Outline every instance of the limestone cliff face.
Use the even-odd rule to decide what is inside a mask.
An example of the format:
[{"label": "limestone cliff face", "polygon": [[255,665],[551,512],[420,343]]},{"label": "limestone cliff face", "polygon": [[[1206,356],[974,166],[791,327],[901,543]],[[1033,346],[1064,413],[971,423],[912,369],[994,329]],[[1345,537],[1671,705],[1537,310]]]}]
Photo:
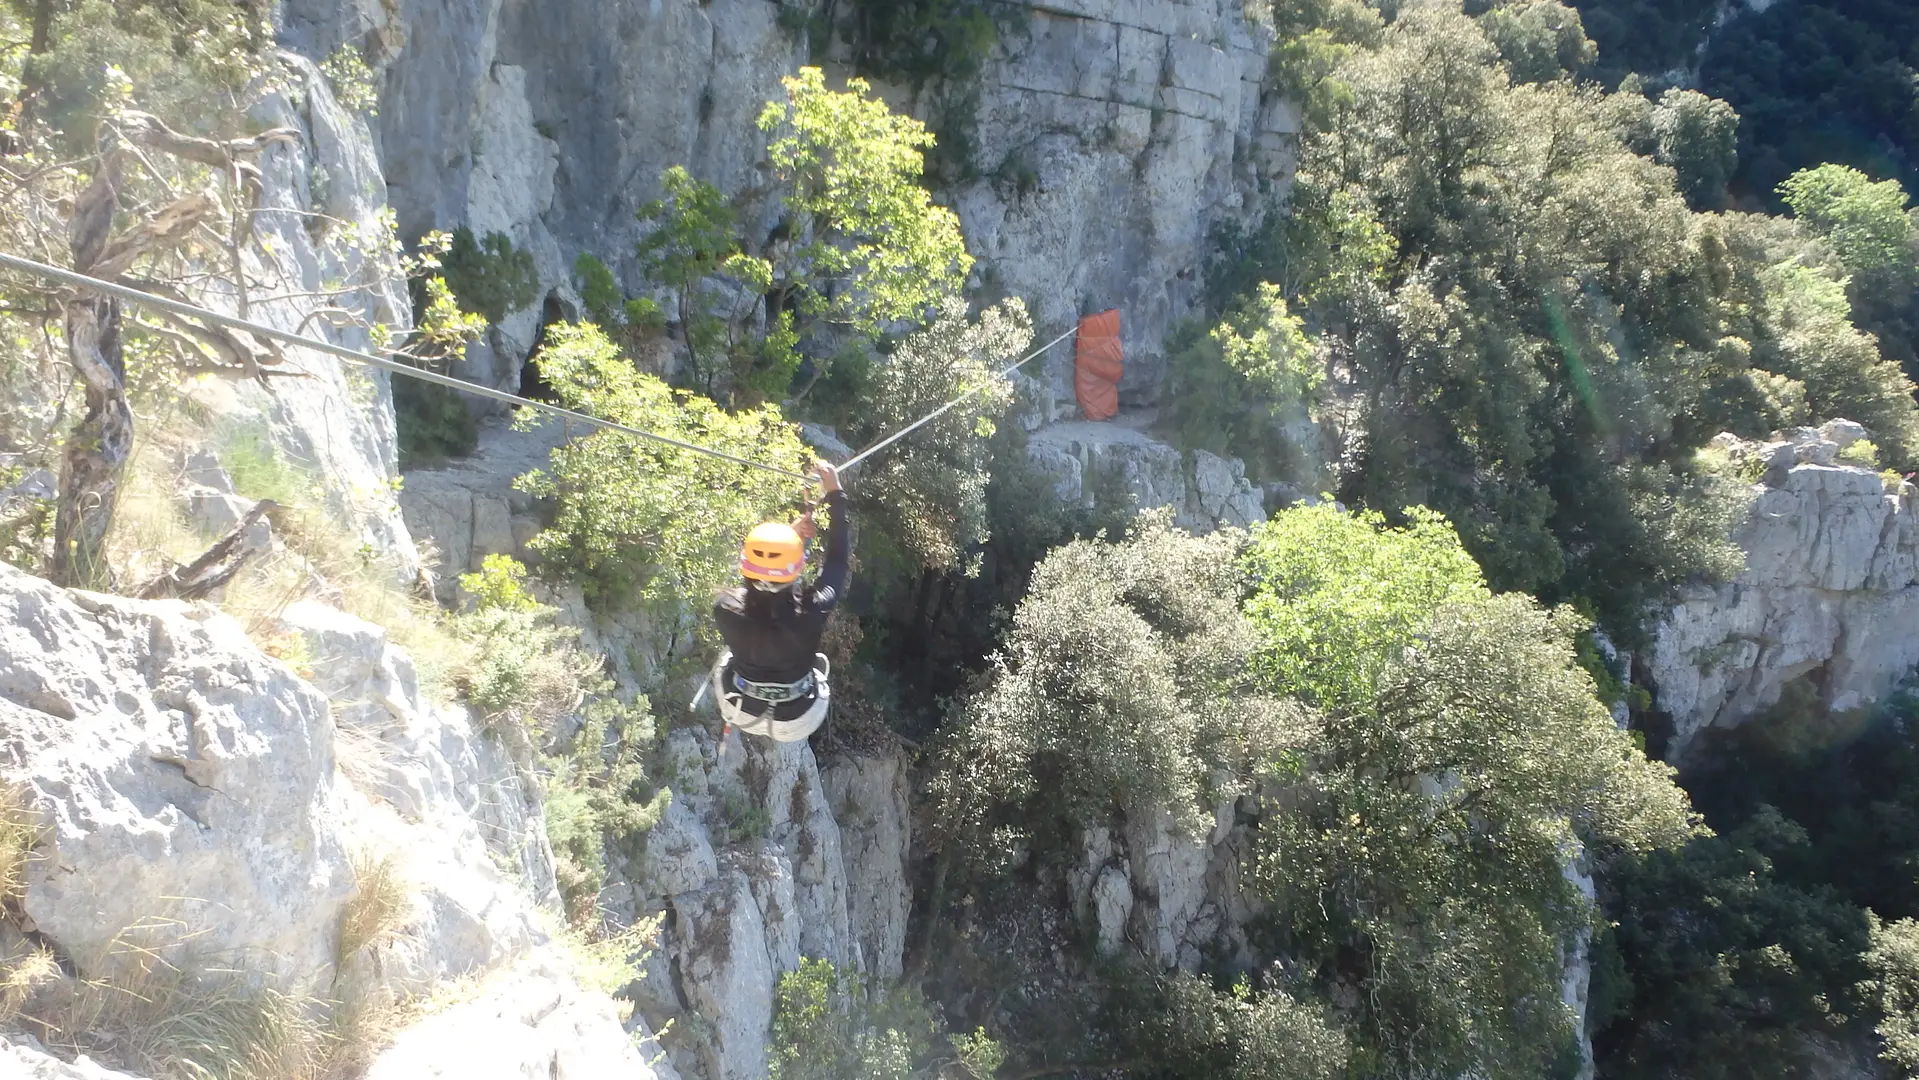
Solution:
[{"label": "limestone cliff face", "polygon": [[[1270,37],[1243,21],[1241,0],[1042,0],[1029,4],[1024,30],[1006,34],[1000,53],[982,75],[975,162],[983,177],[950,193],[971,246],[998,290],[1026,298],[1045,339],[1084,313],[1119,307],[1128,355],[1122,405],[1156,404],[1165,370],[1164,339],[1172,323],[1195,310],[1211,226],[1256,215],[1290,183],[1297,115],[1264,86]],[[1070,349],[1062,347],[1045,361],[1051,420],[1073,415]]]},{"label": "limestone cliff face", "polygon": [[[375,1059],[371,1075],[541,1077],[654,1076],[605,996],[581,991],[547,930],[555,892],[540,808],[524,763],[478,730],[463,710],[438,707],[421,696],[411,659],[378,628],[316,603],[301,602],[286,611],[280,633],[303,641],[313,663],[312,681],[255,648],[238,623],[204,605],[139,601],[64,590],[0,564],[0,782],[18,788],[45,828],[20,906],[23,926],[85,978],[115,978],[144,955],[159,956],[184,970],[239,969],[283,992],[362,1003],[432,993],[453,980],[482,979],[479,989]],[[409,896],[388,937],[341,956],[342,917],[360,882],[353,866],[367,856],[391,858]],[[46,1076],[91,1075],[33,1057],[31,1047],[3,1051]],[[417,1061],[490,1062],[487,1071],[420,1072]]]},{"label": "limestone cliff face", "polygon": [[[513,390],[545,320],[579,313],[570,267],[582,251],[606,260],[633,293],[646,287],[631,256],[643,228],[635,216],[668,166],[682,165],[736,197],[762,184],[763,141],[753,121],[785,76],[807,61],[836,67],[836,56],[810,57],[803,35],[782,25],[781,11],[804,14],[812,5],[768,0],[293,0],[286,14],[289,39],[315,56],[346,42],[369,43],[385,63],[378,136],[388,193],[404,234],[461,226],[505,233],[534,254],[545,299],[505,319],[462,362],[466,378]],[[1261,213],[1290,181],[1296,115],[1263,87],[1268,41],[1242,19],[1238,0],[1056,0],[1025,5],[979,80],[971,168],[978,177],[940,194],[960,215],[984,293],[1026,297],[1046,338],[1090,310],[1121,307],[1129,356],[1121,400],[1131,408],[1156,403],[1165,372],[1164,339],[1171,322],[1193,311],[1210,228]],[[1072,416],[1070,345],[1036,363],[1043,420]],[[905,90],[885,91],[900,107],[919,107]],[[1187,503],[1184,487],[1167,502]]]},{"label": "limestone cliff face", "polygon": [[1748,516],[1734,536],[1746,553],[1746,569],[1730,583],[1693,590],[1663,618],[1643,665],[1660,709],[1671,716],[1673,731],[1668,758],[1681,762],[1701,731],[1744,724],[1776,703],[1788,687],[1801,683],[1825,710],[1842,715],[1870,706],[1919,663],[1919,519],[1912,485],[1888,493],[1876,471],[1846,464],[1838,454],[1866,434],[1858,425],[1837,420],[1820,428],[1787,433],[1764,445],[1742,448],[1765,467]]}]

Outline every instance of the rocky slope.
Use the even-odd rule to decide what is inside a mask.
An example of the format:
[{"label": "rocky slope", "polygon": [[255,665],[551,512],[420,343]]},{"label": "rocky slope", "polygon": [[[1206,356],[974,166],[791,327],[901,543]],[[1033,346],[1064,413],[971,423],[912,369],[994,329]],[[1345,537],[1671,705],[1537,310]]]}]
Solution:
[{"label": "rocky slope", "polygon": [[1754,460],[1763,471],[1748,516],[1734,536],[1746,553],[1746,568],[1731,583],[1694,589],[1661,620],[1652,646],[1640,660],[1642,673],[1655,690],[1658,708],[1672,718],[1668,759],[1681,763],[1704,729],[1734,727],[1760,715],[1795,688],[1820,712],[1841,720],[1876,701],[1919,663],[1919,521],[1912,484],[1888,493],[1877,471],[1845,463],[1839,454],[1867,434],[1857,424],[1836,420],[1819,428],[1788,432],[1763,445],[1743,446],[1723,435],[1720,444]]},{"label": "rocky slope", "polygon": [[[421,697],[411,659],[378,628],[311,602],[289,608],[281,630],[303,640],[319,674],[316,683],[254,647],[238,623],[205,605],[140,601],[64,590],[0,565],[0,782],[15,787],[42,827],[20,908],[19,929],[56,954],[72,977],[132,986],[154,957],[198,980],[229,973],[274,993],[351,1008],[431,994],[463,979],[475,987],[373,1060],[373,1075],[416,1076],[415,1060],[521,1061],[525,1068],[485,1075],[598,1077],[611,1065],[629,1077],[652,1076],[607,999],[578,990],[548,930],[553,886],[541,812],[526,768],[458,711]],[[404,901],[385,921],[385,932],[357,949],[346,943],[343,920],[374,886],[366,869],[381,859],[404,884]]]}]

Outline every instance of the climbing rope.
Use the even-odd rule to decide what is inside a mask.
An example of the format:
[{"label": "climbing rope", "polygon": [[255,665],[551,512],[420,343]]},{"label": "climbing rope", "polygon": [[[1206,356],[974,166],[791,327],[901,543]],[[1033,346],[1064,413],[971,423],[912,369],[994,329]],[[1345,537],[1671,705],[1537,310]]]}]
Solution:
[{"label": "climbing rope", "polygon": [[533,400],[396,361],[170,299],[97,278],[0,252],[0,266],[102,293],[134,303],[307,348],[407,377],[520,407],[525,407],[594,427],[635,436],[802,481],[813,480],[807,475],[610,421],[545,402]]},{"label": "climbing rope", "polygon": [[[786,477],[811,482],[814,477],[557,406],[466,381],[408,364],[186,303],[1,251],[0,266],[107,295],[137,304],[329,354],[339,358],[472,395],[534,410],[590,426],[634,436]],[[959,395],[924,417],[847,459],[837,470],[844,472],[927,424],[987,388],[990,381]],[[1002,379],[1075,333],[1076,326],[1002,370],[997,377]]]},{"label": "climbing rope", "polygon": [[[919,420],[856,454],[837,467],[840,472],[848,471],[867,458],[923,426],[991,385],[989,381],[953,399]],[[1011,375],[1015,370],[1046,352],[1077,331],[1075,326],[1002,370],[997,377],[1002,379]]]}]

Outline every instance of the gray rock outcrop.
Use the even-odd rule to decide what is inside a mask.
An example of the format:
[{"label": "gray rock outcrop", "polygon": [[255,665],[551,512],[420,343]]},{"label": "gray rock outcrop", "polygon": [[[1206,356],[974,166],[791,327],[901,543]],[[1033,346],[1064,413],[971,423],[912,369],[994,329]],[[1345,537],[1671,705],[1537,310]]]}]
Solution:
[{"label": "gray rock outcrop", "polygon": [[[1246,24],[1240,0],[1047,0],[1026,5],[1024,29],[1006,34],[999,52],[982,72],[973,163],[982,177],[951,193],[972,249],[997,289],[1026,298],[1043,341],[1088,312],[1120,307],[1128,363],[1119,389],[1124,406],[1157,403],[1165,369],[1164,339],[1172,324],[1194,310],[1212,224],[1255,217],[1291,178],[1297,115],[1264,88],[1269,45],[1265,32]],[[1071,346],[1065,344],[1042,361],[1053,399],[1049,419],[1072,415]]]},{"label": "gray rock outcrop", "polygon": [[69,592],[0,564],[0,775],[25,788],[47,827],[43,859],[32,863],[23,910],[35,927],[90,974],[110,974],[128,955],[115,945],[123,933],[159,917],[178,918],[197,930],[196,947],[307,986],[330,968],[338,916],[353,887],[345,825],[350,813],[348,793],[335,777],[331,717],[325,696],[252,646],[237,623],[208,609]]},{"label": "gray rock outcrop", "polygon": [[680,1080],[650,1035],[641,1030],[635,1039],[623,1029],[613,1002],[603,995],[583,992],[574,980],[564,958],[551,950],[540,950],[506,970],[472,998],[458,1002],[405,1031],[368,1067],[363,1080]]},{"label": "gray rock outcrop", "polygon": [[[363,350],[373,343],[367,329],[332,325],[317,309],[332,308],[353,312],[363,320],[403,329],[411,324],[411,304],[384,248],[387,190],[367,120],[339,105],[327,79],[311,61],[286,53],[293,76],[289,89],[269,95],[254,111],[262,127],[290,127],[301,133],[298,145],[275,145],[260,156],[261,193],[253,227],[258,240],[247,259],[247,278],[255,299],[244,312],[252,321]],[[224,424],[260,424],[279,451],[317,481],[331,510],[375,550],[394,555],[409,570],[418,560],[389,486],[397,471],[397,441],[388,376],[303,348],[287,346],[284,366],[302,377],[273,380],[271,388],[229,379],[192,392]],[[209,288],[195,298],[216,310],[239,313],[228,288]]]},{"label": "gray rock outcrop", "polygon": [[1642,663],[1660,709],[1672,718],[1669,760],[1681,761],[1702,730],[1738,726],[1775,705],[1789,686],[1800,685],[1829,713],[1847,714],[1870,706],[1919,663],[1919,511],[1911,484],[1889,493],[1876,470],[1848,464],[1839,454],[1865,434],[1858,425],[1836,420],[1820,429],[1796,430],[1762,445],[1744,445],[1723,435],[1718,443],[1764,471],[1746,520],[1733,535],[1746,554],[1746,567],[1731,583],[1693,589],[1663,617]]},{"label": "gray rock outcrop", "polygon": [[[377,627],[310,601],[295,602],[282,617],[279,634],[299,640],[315,685],[254,646],[238,622],[203,604],[134,600],[60,589],[0,563],[0,783],[16,786],[45,826],[20,907],[27,928],[86,977],[117,978],[143,949],[158,949],[174,963],[238,971],[285,992],[345,1001],[398,1000],[437,992],[456,980],[492,974],[478,998],[442,1011],[374,1061],[374,1076],[654,1076],[635,1046],[651,1038],[641,1020],[630,1037],[609,997],[579,989],[546,930],[556,895],[539,804],[509,746],[481,736],[463,711],[435,705],[422,694],[411,659]],[[406,899],[388,934],[352,955],[339,956],[342,917],[367,855],[391,859]],[[91,1065],[48,1064],[17,1044],[0,1051],[51,1080],[109,1080]],[[420,1072],[421,1060],[463,1062],[455,1072]]]},{"label": "gray rock outcrop", "polygon": [[1142,509],[1172,506],[1177,526],[1204,531],[1227,526],[1245,527],[1266,520],[1263,492],[1246,478],[1243,463],[1199,450],[1185,452],[1153,438],[1127,423],[1071,421],[1043,426],[1031,436],[1027,451],[1032,461],[1054,479],[1055,492],[1064,503],[1089,507],[1095,504],[1102,480],[1110,477]]},{"label": "gray rock outcrop", "polygon": [[660,948],[670,968],[643,988],[641,1005],[650,1022],[684,1018],[669,1044],[682,1071],[716,1080],[764,1076],[774,993],[780,976],[797,968],[802,958],[821,958],[841,967],[895,977],[901,970],[910,897],[905,868],[909,845],[904,759],[896,753],[842,757],[820,765],[810,747],[728,739],[724,756],[714,736],[697,728],[673,732],[665,753],[675,792],[674,803],[649,836],[644,859],[628,873],[638,910],[667,909],[673,916]]},{"label": "gray rock outcrop", "polygon": [[[632,253],[645,228],[634,213],[658,192],[661,171],[679,164],[734,197],[760,185],[763,142],[753,123],[764,103],[781,95],[779,80],[807,61],[837,66],[838,56],[809,57],[804,34],[781,24],[784,5],[767,0],[626,0],[610,5],[579,0],[405,0],[385,17],[342,0],[301,0],[289,16],[292,40],[313,51],[353,36],[325,26],[335,19],[383,41],[406,42],[385,67],[378,131],[389,191],[404,236],[462,225],[505,233],[534,256],[544,297],[577,312],[571,267],[582,251],[601,257],[635,293],[644,288]],[[977,104],[965,121],[978,135],[968,163],[977,178],[947,192],[992,292],[1026,296],[1045,337],[1092,309],[1122,307],[1129,357],[1122,399],[1132,405],[1156,402],[1164,371],[1164,338],[1171,324],[1194,309],[1209,231],[1216,222],[1257,218],[1290,180],[1297,115],[1265,87],[1268,39],[1244,20],[1238,0],[1055,0],[1027,5],[979,76]],[[463,375],[488,385],[514,389],[543,317],[543,301],[506,318],[465,360]],[[1044,363],[1049,418],[1071,413],[1070,347],[1060,347]],[[888,98],[908,109],[931,108],[890,87]]]},{"label": "gray rock outcrop", "polygon": [[83,1055],[71,1064],[49,1054],[26,1036],[0,1036],[0,1075],[17,1080],[141,1080],[133,1075],[104,1067]]}]

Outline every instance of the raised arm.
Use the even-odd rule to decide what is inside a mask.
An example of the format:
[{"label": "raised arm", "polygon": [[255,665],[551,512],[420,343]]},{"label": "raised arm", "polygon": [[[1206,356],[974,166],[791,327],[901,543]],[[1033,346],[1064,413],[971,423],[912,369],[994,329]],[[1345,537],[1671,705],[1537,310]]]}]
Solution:
[{"label": "raised arm", "polygon": [[826,554],[821,573],[812,591],[812,598],[816,607],[827,608],[834,606],[844,594],[850,577],[850,529],[848,501],[832,466],[821,461],[816,463],[825,491],[824,502],[830,513],[826,539]]}]

